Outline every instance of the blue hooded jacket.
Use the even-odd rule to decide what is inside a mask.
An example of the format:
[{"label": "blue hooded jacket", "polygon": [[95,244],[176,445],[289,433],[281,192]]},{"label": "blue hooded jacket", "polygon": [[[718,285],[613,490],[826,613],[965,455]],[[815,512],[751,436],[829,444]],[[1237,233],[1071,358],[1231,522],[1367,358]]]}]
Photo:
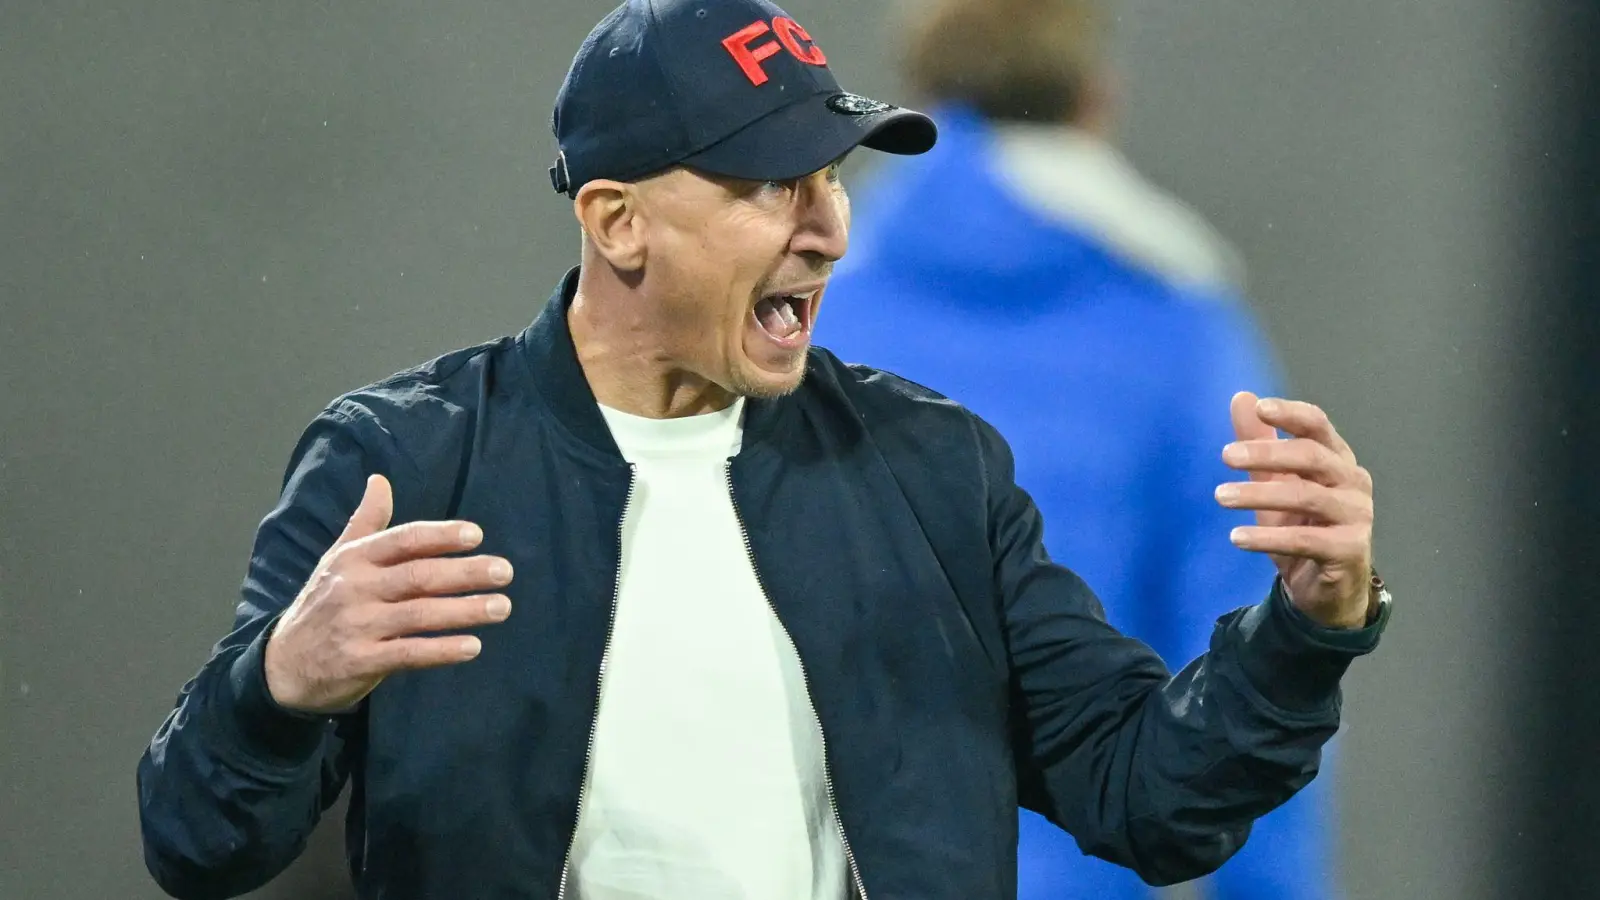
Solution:
[{"label": "blue hooded jacket", "polygon": [[[1201,654],[1217,618],[1273,574],[1269,559],[1232,548],[1227,533],[1251,517],[1222,508],[1213,498],[1214,486],[1237,478],[1220,460],[1221,447],[1233,438],[1227,405],[1235,390],[1277,393],[1278,379],[1270,352],[1240,297],[1175,286],[1117,254],[1096,236],[1046,216],[1018,200],[1001,180],[986,123],[960,110],[943,110],[939,144],[930,154],[889,164],[857,196],[851,249],[829,285],[816,339],[846,360],[867,363],[933,386],[988,420],[1012,440],[1017,478],[1045,514],[1047,551],[1096,586],[1111,623],[1148,643],[1172,666]],[[1329,777],[1326,767],[1316,782],[1258,823],[1244,850],[1204,883],[1203,895],[1221,900],[1327,900],[1332,897]],[[1126,869],[1082,855],[1072,838],[1031,812],[1022,812],[1019,854],[1020,900],[1072,897],[1125,900],[1151,897],[1150,889]]]}]

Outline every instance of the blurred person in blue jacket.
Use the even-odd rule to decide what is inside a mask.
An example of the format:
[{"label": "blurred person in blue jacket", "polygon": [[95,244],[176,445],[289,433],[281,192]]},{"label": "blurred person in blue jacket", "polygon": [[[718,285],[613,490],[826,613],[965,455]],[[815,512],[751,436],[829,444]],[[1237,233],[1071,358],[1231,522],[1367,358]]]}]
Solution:
[{"label": "blurred person in blue jacket", "polygon": [[[1232,547],[1225,535],[1249,516],[1217,505],[1212,488],[1228,476],[1215,448],[1230,441],[1229,424],[1214,414],[1235,391],[1278,392],[1276,364],[1244,300],[1242,267],[1235,252],[1193,210],[1147,182],[1110,141],[1113,109],[1103,7],[1089,0],[945,0],[908,21],[907,77],[934,107],[941,134],[932,153],[885,165],[857,195],[852,245],[829,287],[818,340],[845,359],[880,366],[939,389],[984,417],[1013,439],[1018,482],[1031,492],[1050,523],[1045,542],[1051,555],[1102,588],[1109,620],[1150,644],[1172,666],[1203,653],[1217,616],[1253,598],[1237,593],[1272,577],[1268,559]],[[1211,900],[1327,900],[1333,896],[1330,774],[1326,765],[1314,784],[1258,822],[1244,850],[1199,888]],[[1081,854],[1072,838],[1033,812],[1021,811],[1019,898],[1147,899],[1153,893],[1130,871]]]}]

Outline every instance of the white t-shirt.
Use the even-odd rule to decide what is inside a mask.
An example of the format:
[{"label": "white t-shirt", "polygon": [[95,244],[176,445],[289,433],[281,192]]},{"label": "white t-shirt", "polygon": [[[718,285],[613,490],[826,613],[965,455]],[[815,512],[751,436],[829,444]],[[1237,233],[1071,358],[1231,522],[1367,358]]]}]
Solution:
[{"label": "white t-shirt", "polygon": [[732,502],[725,468],[742,440],[742,400],[719,413],[665,420],[643,418],[601,407],[623,456],[636,467],[634,491],[623,519],[620,590],[601,687],[595,741],[570,864],[575,895],[582,900],[840,900],[847,895],[847,867],[839,830],[824,784],[821,737],[794,646],[777,619],[759,583]]}]

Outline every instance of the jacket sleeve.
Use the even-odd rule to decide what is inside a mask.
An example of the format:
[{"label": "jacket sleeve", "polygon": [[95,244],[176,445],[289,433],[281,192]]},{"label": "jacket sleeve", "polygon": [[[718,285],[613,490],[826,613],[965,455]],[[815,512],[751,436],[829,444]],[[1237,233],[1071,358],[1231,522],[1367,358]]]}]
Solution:
[{"label": "jacket sleeve", "polygon": [[1262,603],[1223,615],[1215,624],[1207,651],[1173,677],[1153,650],[1109,626],[1094,594],[1077,576],[1050,560],[1042,544],[1042,520],[1030,497],[1015,482],[1010,451],[997,433],[981,424],[991,545],[1009,659],[1020,801],[1072,834],[1084,852],[1128,867],[1153,886],[1188,881],[1216,870],[1243,846],[1255,819],[1280,805],[1316,775],[1322,746],[1339,727],[1339,679],[1353,658],[1373,650],[1383,623],[1354,633],[1321,628],[1290,606],[1276,582]]},{"label": "jacket sleeve", "polygon": [[278,504],[259,525],[232,631],[217,644],[201,670],[187,683],[138,764],[137,781],[144,854],[149,871],[168,894],[187,900],[234,897],[266,884],[299,855],[322,812],[334,802],[347,776],[345,748],[360,731],[360,713],[337,718],[302,715],[277,706],[266,689],[262,653],[276,620],[296,596],[359,502],[367,473],[386,469],[356,438],[356,421],[347,413],[329,409],[309,426],[292,455]]},{"label": "jacket sleeve", "polygon": [[[1223,298],[1191,306],[1183,345],[1171,356],[1173,392],[1167,407],[1170,427],[1163,443],[1163,468],[1171,482],[1171,507],[1161,511],[1169,533],[1154,549],[1161,561],[1150,591],[1151,644],[1170,665],[1181,665],[1205,652],[1214,621],[1231,609],[1257,599],[1260,585],[1270,583],[1275,570],[1268,556],[1239,550],[1226,539],[1231,528],[1254,523],[1254,513],[1227,509],[1214,500],[1215,485],[1241,477],[1220,461],[1220,448],[1234,437],[1226,411],[1232,393],[1245,388],[1263,396],[1283,396],[1277,363],[1241,299]],[[1336,774],[1335,741],[1324,747],[1319,773],[1313,783],[1257,822],[1245,847],[1202,886],[1201,895],[1212,900],[1331,900],[1337,893],[1332,860],[1332,778]]]}]

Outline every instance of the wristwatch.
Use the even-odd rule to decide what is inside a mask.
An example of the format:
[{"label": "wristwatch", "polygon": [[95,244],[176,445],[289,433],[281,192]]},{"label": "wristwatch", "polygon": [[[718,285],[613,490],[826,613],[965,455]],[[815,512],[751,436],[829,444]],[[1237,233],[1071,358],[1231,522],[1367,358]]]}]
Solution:
[{"label": "wristwatch", "polygon": [[1365,624],[1368,628],[1380,620],[1388,617],[1392,603],[1392,596],[1385,583],[1374,567],[1371,571],[1369,583],[1369,604]]}]

